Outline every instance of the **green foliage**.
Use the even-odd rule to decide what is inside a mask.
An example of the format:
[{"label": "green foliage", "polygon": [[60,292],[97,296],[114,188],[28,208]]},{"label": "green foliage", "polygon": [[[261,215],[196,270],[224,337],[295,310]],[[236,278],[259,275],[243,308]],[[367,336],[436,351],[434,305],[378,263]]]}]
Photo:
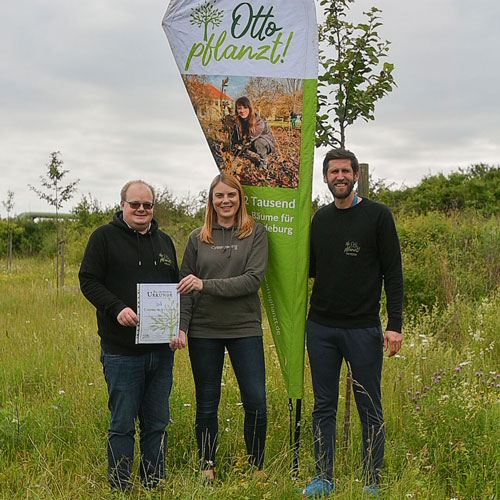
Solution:
[{"label": "green foliage", "polygon": [[[316,146],[326,146],[331,145],[345,147],[345,139],[346,128],[360,118],[366,121],[374,120],[375,103],[392,91],[395,84],[393,74],[394,64],[387,62],[381,63],[381,59],[387,56],[390,42],[381,38],[377,30],[382,26],[380,15],[381,11],[375,7],[364,13],[366,21],[357,25],[347,21],[347,13],[354,0],[323,0],[319,3],[324,9],[326,19],[319,27],[320,53],[319,51],[320,66],[324,71],[318,76],[318,105],[316,139]],[[330,122],[333,114],[333,124]]]},{"label": "green foliage", "polygon": [[83,228],[95,228],[109,221],[117,210],[119,210],[119,206],[117,205],[113,207],[107,207],[103,209],[100,202],[90,194],[87,196],[83,195],[79,203],[71,210],[74,217],[76,227],[80,229]]},{"label": "green foliage", "polygon": [[[55,221],[51,220],[45,220],[37,222],[30,220],[13,219],[8,222],[0,218],[0,256],[6,256],[8,251],[8,231],[11,230],[13,235],[13,253],[18,257],[42,254],[45,255],[53,255],[55,248],[55,240],[54,236],[56,229]],[[51,248],[49,252],[47,245]]]},{"label": "green foliage", "polygon": [[56,215],[65,202],[71,199],[76,190],[76,186],[79,181],[78,179],[64,186],[61,185],[63,179],[70,170],[62,170],[63,162],[59,157],[61,153],[59,151],[51,153],[51,160],[47,167],[47,177],[40,176],[40,180],[41,186],[47,191],[28,184],[29,188],[37,194],[39,198],[45,200],[50,205],[55,208]]},{"label": "green foliage", "polygon": [[476,212],[468,211],[448,216],[442,213],[432,212],[425,215],[397,215],[396,220],[402,249],[405,284],[405,305],[407,313],[416,314],[426,307],[445,306],[460,297],[466,300],[480,300],[500,286],[500,216],[485,217]]},{"label": "green foliage", "polygon": [[154,212],[154,217],[158,221],[159,227],[163,229],[172,237],[180,258],[184,249],[185,244],[191,231],[203,224],[206,202],[207,193],[203,191],[199,193],[198,198],[189,197],[178,199],[166,188],[162,191],[156,194],[156,198]]},{"label": "green foliage", "polygon": [[[58,291],[51,284],[52,263],[47,260],[26,259],[18,261],[12,273],[0,273],[0,330],[2,337],[0,344],[0,499],[38,499],[42,500],[110,498],[106,476],[106,435],[109,417],[105,384],[99,359],[100,350],[94,310],[77,289],[77,266],[68,268],[67,287]],[[385,360],[382,388],[387,437],[385,462],[382,472],[382,496],[386,500],[459,498],[492,500],[500,497],[497,468],[500,461],[500,347],[497,342],[500,329],[500,289],[476,302],[460,296],[445,306],[422,312],[406,321],[403,348],[397,356]],[[292,475],[287,402],[274,343],[264,322],[264,344],[266,360],[269,421],[265,469],[267,481],[254,477],[246,459],[243,438],[243,413],[238,386],[229,362],[224,364],[222,397],[219,409],[220,428],[216,482],[211,486],[200,482],[194,430],[195,406],[194,387],[187,350],[176,352],[168,443],[166,488],[159,492],[146,491],[140,487],[136,463],[133,488],[127,499],[253,499],[287,500],[296,497],[295,489],[305,484],[314,474],[311,416],[313,399],[309,368],[306,364],[299,476]],[[336,500],[361,499],[360,425],[354,417],[348,449],[338,443],[335,463]],[[341,387],[338,422],[342,421],[344,387]],[[438,222],[440,232],[447,224]]]},{"label": "green foliage", "polygon": [[386,186],[383,181],[379,181],[372,187],[371,196],[376,199],[389,205],[393,211],[411,213],[422,214],[432,211],[447,212],[468,209],[475,209],[486,215],[500,213],[500,167],[480,163],[469,167],[465,169],[461,168],[456,172],[445,175],[441,174],[425,176],[417,186],[391,190],[391,186]]},{"label": "green foliage", "polygon": [[6,200],[2,201],[2,204],[6,210],[8,215],[8,219],[10,219],[10,213],[12,212],[14,205],[14,192],[10,190],[7,191],[7,196]]}]

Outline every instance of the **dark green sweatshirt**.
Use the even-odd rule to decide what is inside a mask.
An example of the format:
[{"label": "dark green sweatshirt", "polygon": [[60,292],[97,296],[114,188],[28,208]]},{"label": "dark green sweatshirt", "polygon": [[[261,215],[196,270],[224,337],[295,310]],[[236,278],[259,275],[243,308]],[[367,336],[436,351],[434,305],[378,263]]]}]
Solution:
[{"label": "dark green sweatshirt", "polygon": [[181,278],[192,274],[203,280],[203,290],[181,295],[181,315],[180,328],[188,333],[190,337],[209,338],[230,338],[262,335],[261,309],[258,291],[265,274],[268,254],[266,229],[260,224],[255,222],[252,234],[242,239],[236,238],[237,228],[224,228],[216,224],[212,232],[213,243],[203,243],[199,237],[201,228],[196,229],[189,237],[180,271]]}]

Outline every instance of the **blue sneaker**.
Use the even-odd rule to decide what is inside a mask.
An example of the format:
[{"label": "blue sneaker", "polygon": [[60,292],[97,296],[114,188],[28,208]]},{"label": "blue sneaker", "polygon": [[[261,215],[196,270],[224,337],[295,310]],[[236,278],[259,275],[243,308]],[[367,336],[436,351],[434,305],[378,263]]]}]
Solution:
[{"label": "blue sneaker", "polygon": [[309,498],[315,498],[327,496],[332,493],[335,489],[335,483],[326,479],[322,478],[318,476],[308,483],[305,487],[301,492],[304,497]]},{"label": "blue sneaker", "polygon": [[372,500],[379,500],[380,498],[380,486],[378,485],[367,485],[363,487],[363,493],[370,496],[368,497]]}]

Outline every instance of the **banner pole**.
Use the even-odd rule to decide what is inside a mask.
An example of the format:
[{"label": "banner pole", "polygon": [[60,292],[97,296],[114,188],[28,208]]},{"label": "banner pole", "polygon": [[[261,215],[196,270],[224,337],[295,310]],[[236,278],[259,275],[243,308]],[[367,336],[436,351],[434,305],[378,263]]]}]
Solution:
[{"label": "banner pole", "polygon": [[293,446],[293,403],[292,398],[289,398],[288,404],[289,412],[289,443],[291,449]]},{"label": "banner pole", "polygon": [[299,450],[300,446],[301,424],[301,417],[302,403],[302,399],[298,398],[296,404],[295,427],[294,437],[293,454],[293,472],[294,476],[298,476],[299,466]]}]

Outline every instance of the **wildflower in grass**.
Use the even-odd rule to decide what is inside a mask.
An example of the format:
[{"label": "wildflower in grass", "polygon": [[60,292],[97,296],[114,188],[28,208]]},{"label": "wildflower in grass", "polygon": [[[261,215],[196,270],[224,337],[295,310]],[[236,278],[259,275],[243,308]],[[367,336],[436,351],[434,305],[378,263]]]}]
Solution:
[{"label": "wildflower in grass", "polygon": [[61,390],[58,391],[58,392],[60,395],[65,394],[65,391],[61,389]]}]

